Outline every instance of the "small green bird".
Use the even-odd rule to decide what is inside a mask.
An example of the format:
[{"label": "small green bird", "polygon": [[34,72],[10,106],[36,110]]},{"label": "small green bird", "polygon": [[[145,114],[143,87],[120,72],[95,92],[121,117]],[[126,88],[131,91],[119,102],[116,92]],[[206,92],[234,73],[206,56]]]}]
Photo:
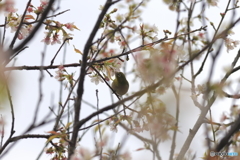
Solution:
[{"label": "small green bird", "polygon": [[117,94],[121,96],[127,93],[127,92],[129,88],[129,84],[124,74],[125,73],[120,72],[116,72],[115,74],[115,78],[112,83],[112,88]]}]

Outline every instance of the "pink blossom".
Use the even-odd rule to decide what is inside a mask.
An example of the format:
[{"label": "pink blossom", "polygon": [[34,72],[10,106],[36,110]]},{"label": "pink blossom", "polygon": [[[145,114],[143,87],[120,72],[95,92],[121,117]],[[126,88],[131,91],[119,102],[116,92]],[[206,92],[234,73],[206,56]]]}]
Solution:
[{"label": "pink blossom", "polygon": [[58,34],[54,34],[53,39],[51,43],[51,45],[56,44],[56,43],[61,44],[61,42],[59,38],[59,35]]},{"label": "pink blossom", "polygon": [[72,31],[75,29],[75,25],[72,23],[66,23],[65,26],[66,28]]},{"label": "pink blossom", "polygon": [[65,69],[63,65],[60,65],[58,68],[57,72],[56,70],[56,74],[55,78],[59,81],[63,81],[65,79],[64,74]]},{"label": "pink blossom", "polygon": [[48,36],[44,38],[41,42],[43,42],[47,44],[48,46],[51,42],[51,40],[50,36]]},{"label": "pink blossom", "polygon": [[14,1],[12,0],[6,0],[5,5],[5,9],[4,10],[9,13],[13,13],[17,11],[18,10],[14,8]]},{"label": "pink blossom", "polygon": [[18,39],[20,39],[20,40],[26,37],[29,33],[31,29],[30,27],[29,29],[27,25],[26,28],[23,26],[20,31],[19,36],[18,34]]},{"label": "pink blossom", "polygon": [[37,12],[41,13],[43,11],[44,7],[43,6],[39,6],[38,8],[37,6]]},{"label": "pink blossom", "polygon": [[46,5],[50,2],[47,0],[41,0],[41,5],[45,6]]},{"label": "pink blossom", "polygon": [[131,160],[132,158],[129,152],[128,151],[123,154],[120,156],[125,160]]},{"label": "pink blossom", "polygon": [[24,38],[23,34],[19,33],[18,35],[18,39],[21,40]]},{"label": "pink blossom", "polygon": [[65,71],[65,69],[63,65],[61,65],[57,68],[61,71]]},{"label": "pink blossom", "polygon": [[33,12],[33,8],[32,7],[28,7],[27,11],[29,12]]}]

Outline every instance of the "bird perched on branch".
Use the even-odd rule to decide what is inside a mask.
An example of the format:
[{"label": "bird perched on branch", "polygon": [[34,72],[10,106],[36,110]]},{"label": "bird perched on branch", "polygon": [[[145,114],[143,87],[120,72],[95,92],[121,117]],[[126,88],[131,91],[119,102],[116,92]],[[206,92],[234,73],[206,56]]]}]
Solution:
[{"label": "bird perched on branch", "polygon": [[120,96],[121,96],[127,93],[127,92],[129,88],[129,84],[124,74],[125,73],[120,72],[116,72],[115,74],[115,78],[112,83],[112,89]]}]

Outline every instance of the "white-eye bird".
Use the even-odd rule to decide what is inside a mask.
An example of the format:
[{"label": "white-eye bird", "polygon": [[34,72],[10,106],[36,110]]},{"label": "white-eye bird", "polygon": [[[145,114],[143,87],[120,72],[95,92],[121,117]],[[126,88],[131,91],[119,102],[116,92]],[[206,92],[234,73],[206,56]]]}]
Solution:
[{"label": "white-eye bird", "polygon": [[117,94],[121,96],[127,93],[127,92],[129,88],[129,84],[124,74],[125,73],[120,72],[116,72],[115,74],[115,78],[112,83],[112,88]]}]

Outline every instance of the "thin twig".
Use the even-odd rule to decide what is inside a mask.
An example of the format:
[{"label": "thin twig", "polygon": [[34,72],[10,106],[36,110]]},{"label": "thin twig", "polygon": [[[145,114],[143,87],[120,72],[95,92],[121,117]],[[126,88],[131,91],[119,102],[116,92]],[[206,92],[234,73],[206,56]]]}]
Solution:
[{"label": "thin twig", "polygon": [[63,43],[61,45],[55,55],[52,59],[50,63],[50,66],[52,66],[54,62],[54,61],[58,54],[61,50],[64,45],[68,40],[72,40],[72,38],[67,38],[65,39],[64,39]]},{"label": "thin twig", "polygon": [[[101,144],[103,140],[102,138],[102,135],[100,123],[99,122],[98,124],[98,128]],[[98,90],[96,90],[97,104],[97,110],[99,110],[99,103]],[[101,148],[100,149],[100,160],[102,160],[102,156],[103,148],[100,144]],[[100,121],[99,115],[97,116],[98,122]]]}]

